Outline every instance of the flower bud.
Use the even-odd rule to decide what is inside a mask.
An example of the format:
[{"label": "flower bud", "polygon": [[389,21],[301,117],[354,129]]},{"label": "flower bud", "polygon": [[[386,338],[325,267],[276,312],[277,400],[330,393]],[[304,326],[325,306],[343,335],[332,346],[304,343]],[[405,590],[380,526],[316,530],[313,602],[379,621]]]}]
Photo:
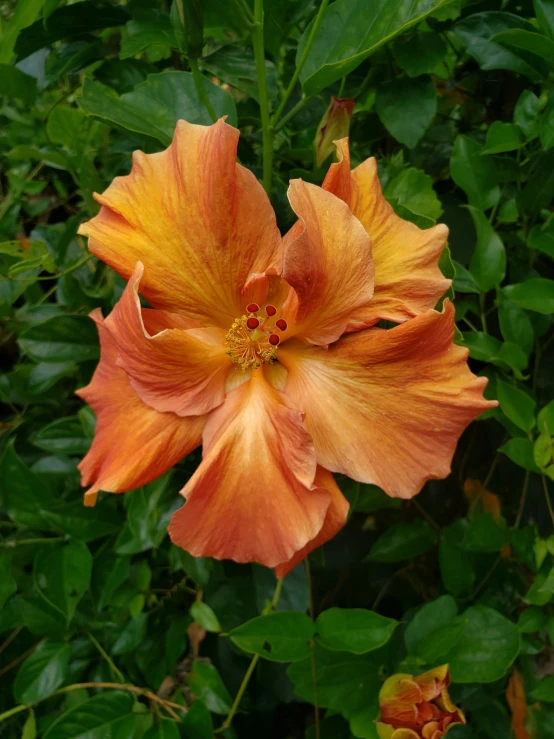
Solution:
[{"label": "flower bud", "polygon": [[316,165],[320,167],[324,162],[335,150],[334,141],[348,136],[350,124],[355,103],[353,99],[349,98],[337,98],[333,96],[329,105],[318,127],[314,141]]},{"label": "flower bud", "polygon": [[377,733],[381,739],[439,739],[445,736],[453,725],[466,723],[463,713],[451,703],[447,690],[450,680],[448,665],[443,665],[416,677],[408,674],[396,674],[386,680],[379,694],[380,713],[377,722]]}]

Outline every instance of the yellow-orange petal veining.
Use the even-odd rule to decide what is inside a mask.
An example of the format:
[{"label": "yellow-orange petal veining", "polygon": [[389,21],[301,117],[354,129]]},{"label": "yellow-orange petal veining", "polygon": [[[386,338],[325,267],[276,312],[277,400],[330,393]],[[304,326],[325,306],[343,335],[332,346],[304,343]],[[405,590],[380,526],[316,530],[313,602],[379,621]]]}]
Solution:
[{"label": "yellow-orange petal veining", "polygon": [[446,300],[443,313],[431,311],[389,330],[371,329],[345,336],[326,350],[291,342],[280,348],[280,360],[288,370],[285,391],[295,406],[304,409],[306,425],[314,441],[318,463],[331,471],[345,474],[359,481],[376,484],[393,497],[409,498],[416,494],[427,480],[444,478],[449,472],[451,460],[459,437],[468,424],[482,412],[496,404],[481,396],[487,380],[473,376],[467,365],[467,349],[454,345],[454,307]]},{"label": "yellow-orange petal veining", "polygon": [[124,371],[116,365],[117,347],[98,309],[91,314],[98,327],[101,346],[101,358],[90,384],[76,393],[93,408],[97,418],[96,432],[91,448],[79,465],[83,486],[92,486],[88,492],[89,502],[94,503],[96,491],[103,490],[116,493],[128,491],[145,484],[160,476],[199,445],[205,423],[205,416],[182,418],[170,413],[161,413],[144,404],[134,391]]},{"label": "yellow-orange petal veining", "polygon": [[303,425],[302,414],[290,407],[285,397],[267,383],[261,371],[255,371],[250,381],[231,391],[227,396],[224,404],[210,414],[203,438],[203,460],[183,490],[187,503],[173,515],[169,528],[171,540],[195,556],[209,556],[219,559],[232,559],[239,562],[259,562],[271,568],[287,561],[321,531],[332,494],[314,483],[316,469],[315,456],[311,440]]},{"label": "yellow-orange petal veining", "polygon": [[278,565],[275,569],[275,573],[278,578],[283,578],[313,551],[333,538],[345,525],[349,509],[349,504],[336,483],[332,474],[318,465],[314,481],[314,485],[329,491],[332,497],[321,529],[317,535],[311,540],[289,560]]},{"label": "yellow-orange petal veining", "polygon": [[288,195],[292,207],[300,219],[301,226],[295,231],[295,238],[285,240],[286,248],[284,259],[283,277],[294,290],[289,301],[295,307],[285,306],[285,311],[291,310],[295,324],[293,334],[312,344],[327,344],[336,340],[342,335],[353,311],[370,300],[373,294],[374,269],[371,254],[371,242],[360,223],[340,199],[316,186],[294,179],[290,184]]},{"label": "yellow-orange petal veining", "polygon": [[131,175],[117,177],[103,194],[95,196],[102,207],[98,215],[81,226],[80,233],[89,236],[90,251],[111,266],[126,279],[130,278],[138,260],[146,266],[140,291],[154,307],[183,313],[188,318],[200,320],[204,326],[226,327],[229,321],[242,312],[242,290],[251,275],[262,273],[280,260],[281,241],[272,207],[262,187],[250,171],[235,162],[239,131],[221,120],[211,126],[199,126],[179,120],[172,144],[163,152],[147,155],[135,151]]},{"label": "yellow-orange petal veining", "polygon": [[145,403],[156,410],[163,412],[169,411],[180,416],[201,415],[220,405],[224,401],[226,377],[233,364],[225,352],[225,330],[218,328],[166,328],[151,336],[146,330],[138,296],[139,286],[144,270],[143,265],[139,262],[119,301],[110,315],[106,320],[106,324],[117,344],[118,354],[117,364],[124,369],[135,391]]},{"label": "yellow-orange petal veining", "polygon": [[342,139],[336,143],[339,162],[331,165],[322,187],[346,202],[371,237],[373,258],[375,266],[375,290],[372,300],[354,312],[348,330],[356,330],[375,323],[380,319],[401,322],[435,307],[436,303],[449,287],[450,281],[443,276],[438,266],[438,261],[447,241],[448,229],[443,223],[428,229],[421,229],[414,224],[399,217],[384,197],[380,185],[375,158],[370,158],[351,171],[348,139]]}]

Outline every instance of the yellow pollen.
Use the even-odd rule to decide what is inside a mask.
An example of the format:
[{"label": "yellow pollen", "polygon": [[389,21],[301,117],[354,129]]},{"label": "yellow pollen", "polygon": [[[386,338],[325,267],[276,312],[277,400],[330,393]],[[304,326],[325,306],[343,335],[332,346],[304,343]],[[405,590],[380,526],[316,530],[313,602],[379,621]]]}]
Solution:
[{"label": "yellow pollen", "polygon": [[[226,335],[225,340],[227,351],[233,362],[239,366],[243,371],[259,368],[262,363],[270,363],[276,358],[277,347],[269,343],[269,333],[264,333],[263,324],[266,319],[264,315],[250,314],[248,317],[244,315],[234,320]],[[259,327],[250,330],[247,326],[247,319],[253,317],[259,319]]]}]

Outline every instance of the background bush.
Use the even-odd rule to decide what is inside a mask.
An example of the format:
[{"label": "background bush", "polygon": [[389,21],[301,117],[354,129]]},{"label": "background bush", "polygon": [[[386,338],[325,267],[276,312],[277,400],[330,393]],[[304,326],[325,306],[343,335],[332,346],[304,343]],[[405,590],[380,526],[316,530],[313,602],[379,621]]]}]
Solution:
[{"label": "background bush", "polygon": [[[486,395],[501,402],[463,434],[449,479],[429,483],[413,502],[391,500],[375,487],[339,480],[353,507],[348,525],[332,542],[311,556],[311,582],[303,564],[286,578],[277,611],[256,622],[274,593],[275,577],[266,568],[194,558],[170,544],[165,527],[181,501],[177,492],[199,462],[196,452],[159,480],[124,496],[104,495],[95,509],[84,508],[76,465],[91,444],[95,416],[73,393],[90,379],[98,357],[97,331],[86,313],[99,305],[106,315],[122,292],[123,281],[89,254],[77,226],[98,211],[91,195],[128,170],[133,149],[155,152],[169,144],[177,118],[208,125],[212,119],[195,83],[186,52],[202,50],[198,65],[211,106],[241,130],[239,159],[262,179],[262,138],[257,77],[246,0],[187,2],[184,10],[203,8],[204,34],[191,19],[183,35],[178,5],[140,0],[125,2],[23,0],[0,4],[0,348],[0,481],[0,734],[2,738],[91,739],[209,738],[224,722],[254,654],[261,654],[227,737],[374,738],[378,689],[387,673],[419,672],[447,661],[451,666],[454,700],[467,714],[469,726],[453,728],[448,739],[554,738],[554,546],[553,523],[554,350],[552,326],[554,307],[554,1],[335,0],[311,26],[319,6],[310,0],[265,0],[265,50],[270,112],[274,117],[271,197],[283,232],[294,220],[284,192],[291,177],[321,183],[328,165],[314,166],[313,138],[332,94],[356,99],[350,135],[354,164],[376,155],[386,197],[400,215],[424,227],[445,221],[452,232],[441,268],[454,282],[459,340],[469,348],[473,370],[490,378]],[[125,690],[78,685],[98,682],[126,684]]]}]

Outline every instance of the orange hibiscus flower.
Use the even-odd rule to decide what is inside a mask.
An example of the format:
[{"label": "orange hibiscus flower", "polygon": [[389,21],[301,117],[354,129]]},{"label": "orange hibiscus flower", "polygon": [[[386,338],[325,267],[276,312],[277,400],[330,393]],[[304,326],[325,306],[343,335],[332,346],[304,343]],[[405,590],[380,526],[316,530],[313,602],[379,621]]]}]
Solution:
[{"label": "orange hibiscus flower", "polygon": [[442,739],[455,724],[466,724],[465,716],[451,701],[447,690],[450,680],[448,665],[443,665],[416,677],[408,674],[395,674],[385,681],[379,695],[380,714],[377,720],[377,733],[381,739]]},{"label": "orange hibiscus flower", "polygon": [[[299,222],[282,240],[269,199],[252,173],[236,163],[238,131],[221,121],[208,128],[180,121],[169,149],[152,155],[135,152],[131,175],[117,178],[98,199],[102,210],[79,231],[90,237],[89,250],[129,281],[120,301],[106,319],[94,311],[102,348],[101,361],[90,384],[78,392],[97,414],[97,428],[92,447],[80,465],[87,504],[94,505],[98,491],[124,492],[156,478],[202,443],[203,460],[182,491],[187,503],[174,514],[169,530],[172,541],[194,555],[258,562],[275,568],[281,577],[310,551],[333,536],[345,522],[348,505],[331,475],[335,471],[383,488],[389,495],[408,498],[416,494],[427,480],[447,476],[457,440],[468,423],[492,404],[481,397],[486,380],[472,375],[466,364],[467,351],[453,344],[454,310],[448,301],[440,313],[431,309],[449,283],[438,272],[437,260],[448,233],[443,225],[424,231],[396,217],[381,194],[372,159],[349,174],[346,142],[341,142],[342,162],[332,167],[323,188],[295,179],[287,192]],[[387,331],[373,326],[381,317],[403,323]],[[141,307],[139,293],[152,307]]]}]

